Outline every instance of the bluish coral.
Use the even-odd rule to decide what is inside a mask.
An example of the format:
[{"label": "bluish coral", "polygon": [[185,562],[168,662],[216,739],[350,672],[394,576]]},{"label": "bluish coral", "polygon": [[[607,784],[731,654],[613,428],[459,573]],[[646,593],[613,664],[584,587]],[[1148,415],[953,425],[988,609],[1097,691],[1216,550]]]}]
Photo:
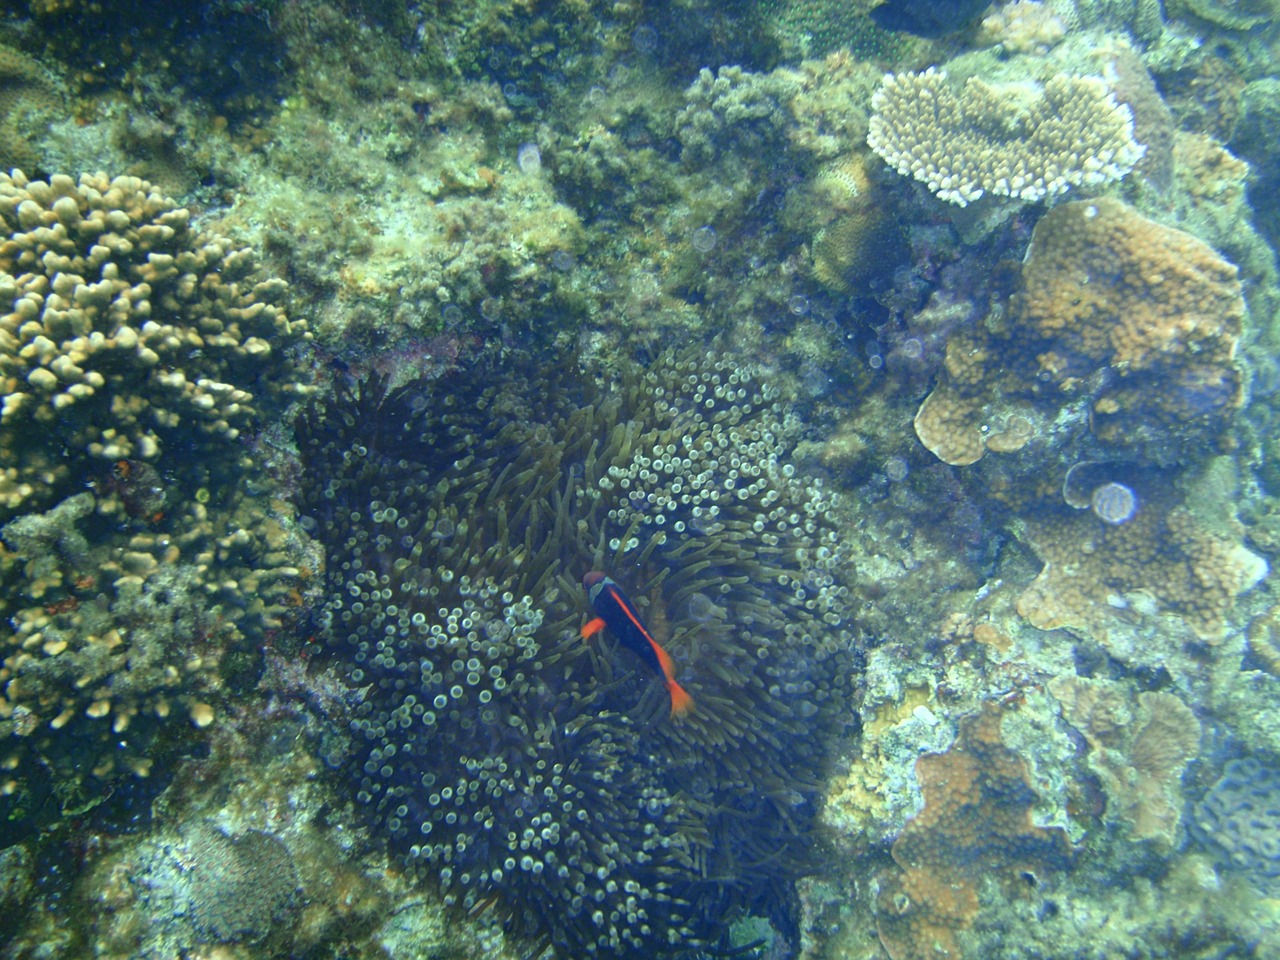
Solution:
[{"label": "bluish coral", "polygon": [[1228,763],[1219,779],[1194,807],[1193,828],[1215,851],[1224,856],[1224,862],[1232,869],[1242,873],[1263,895],[1280,898],[1280,768],[1262,762],[1254,757],[1243,757]]}]

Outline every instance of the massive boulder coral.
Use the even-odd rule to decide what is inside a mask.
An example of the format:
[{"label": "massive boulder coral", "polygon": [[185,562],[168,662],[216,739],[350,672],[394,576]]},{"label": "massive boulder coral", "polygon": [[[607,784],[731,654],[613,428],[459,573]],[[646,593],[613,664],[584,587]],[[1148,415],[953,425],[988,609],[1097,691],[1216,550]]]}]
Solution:
[{"label": "massive boulder coral", "polygon": [[1100,77],[1057,74],[1042,84],[993,84],[971,76],[958,88],[943,70],[931,67],[924,71],[887,74],[873,98],[868,144],[901,175],[915,177],[940,198],[962,207],[989,195],[1032,202],[1061,195],[1072,187],[1094,188],[1124,177],[1142,157],[1145,148],[1134,139],[1132,114]]}]

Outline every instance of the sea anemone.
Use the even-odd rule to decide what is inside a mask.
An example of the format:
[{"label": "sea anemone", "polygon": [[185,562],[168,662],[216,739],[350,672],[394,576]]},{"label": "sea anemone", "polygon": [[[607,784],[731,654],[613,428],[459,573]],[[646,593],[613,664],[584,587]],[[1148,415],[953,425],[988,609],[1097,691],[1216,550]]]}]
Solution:
[{"label": "sea anemone", "polygon": [[[566,956],[687,954],[714,943],[737,914],[754,911],[794,933],[794,880],[812,865],[814,801],[835,743],[854,714],[859,648],[848,581],[852,572],[839,532],[840,501],[818,481],[799,478],[787,457],[799,429],[765,385],[741,366],[703,355],[695,360],[666,357],[607,386],[566,362],[527,376],[510,369],[388,388],[378,379],[312,406],[299,422],[299,444],[309,479],[303,502],[326,546],[331,595],[322,630],[364,697],[353,717],[349,772],[354,792],[409,872],[437,884],[448,902],[468,911],[493,903],[511,931]],[[589,570],[606,570],[629,594],[697,705],[692,715],[672,720],[663,685],[612,638],[583,640],[578,631],[588,614],[580,577]],[[707,600],[724,616],[698,616]]]}]

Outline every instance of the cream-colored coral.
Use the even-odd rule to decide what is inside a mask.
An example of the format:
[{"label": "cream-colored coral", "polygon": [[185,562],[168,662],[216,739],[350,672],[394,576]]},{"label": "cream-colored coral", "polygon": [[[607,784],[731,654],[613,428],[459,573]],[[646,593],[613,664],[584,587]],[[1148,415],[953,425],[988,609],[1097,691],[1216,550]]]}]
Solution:
[{"label": "cream-colored coral", "polygon": [[263,373],[288,369],[279,352],[305,335],[305,322],[290,322],[278,305],[286,288],[282,280],[256,278],[252,254],[226,239],[195,233],[188,212],[138,178],[55,175],[48,181],[30,181],[17,172],[0,176],[0,217],[6,234],[0,243],[0,333],[0,516],[46,505],[90,480],[84,459],[102,464],[133,458],[154,463],[163,454],[167,436],[177,429],[219,442],[232,441],[257,416],[260,390],[287,391],[294,386],[289,377],[264,382]]},{"label": "cream-colored coral", "polygon": [[1065,37],[1067,26],[1051,5],[1033,0],[1016,0],[992,10],[982,21],[980,39],[1014,53],[1043,55]]},{"label": "cream-colored coral", "polygon": [[958,90],[943,70],[931,67],[927,71],[887,74],[873,98],[868,144],[902,175],[914,177],[941,198],[962,207],[987,195],[1010,197],[1032,202],[1061,195],[1072,187],[1097,187],[1124,177],[1144,154],[1144,148],[1134,140],[1132,111],[1118,101],[1105,81],[1097,77],[1057,74],[1044,83],[992,84],[972,76]]},{"label": "cream-colored coral", "polygon": [[300,603],[303,545],[286,504],[264,497],[261,473],[251,443],[303,388],[295,352],[307,335],[303,322],[289,320],[280,306],[287,285],[256,273],[250,251],[191,227],[189,213],[137,178],[94,176],[31,181],[17,171],[0,177],[0,622],[0,763],[14,777],[51,777],[70,796],[84,778],[150,772],[160,720],[186,714],[198,728],[223,716],[222,673],[230,650],[252,649]]}]

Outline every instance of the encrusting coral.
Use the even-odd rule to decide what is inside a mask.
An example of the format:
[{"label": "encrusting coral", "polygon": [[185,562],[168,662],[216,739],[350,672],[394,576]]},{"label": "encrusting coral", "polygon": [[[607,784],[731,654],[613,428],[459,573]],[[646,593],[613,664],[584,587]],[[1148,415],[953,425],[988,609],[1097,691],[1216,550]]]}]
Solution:
[{"label": "encrusting coral", "polygon": [[898,173],[916,178],[942,199],[963,207],[986,196],[1007,197],[1032,202],[1061,195],[1073,187],[1096,187],[1123,178],[1143,156],[1144,148],[1133,138],[1133,116],[1100,77],[1057,74],[1039,86],[1032,84],[992,84],[972,76],[959,88],[949,80],[946,71],[931,67],[925,71],[887,74],[873,98],[868,144]]},{"label": "encrusting coral", "polygon": [[1121,611],[1139,594],[1152,598],[1160,610],[1179,614],[1201,638],[1213,643],[1221,640],[1236,596],[1255,585],[1266,572],[1267,563],[1242,545],[1206,528],[1188,510],[1154,491],[1147,492],[1134,517],[1121,524],[1102,523],[1091,513],[1028,518],[1026,538],[1045,565],[1037,578],[1018,599],[1017,610],[1039,629],[1073,628],[1106,643]]},{"label": "encrusting coral", "polygon": [[[1062,203],[1036,224],[1017,294],[986,322],[957,333],[948,341],[942,375],[916,414],[914,425],[920,441],[941,460],[956,466],[978,465],[984,493],[1020,514],[1024,536],[1046,565],[1018,603],[1018,610],[1039,628],[1075,628],[1106,642],[1117,596],[1147,593],[1161,609],[1178,613],[1205,639],[1219,639],[1236,596],[1257,582],[1267,565],[1237,542],[1228,526],[1211,530],[1169,490],[1172,473],[1201,463],[1223,437],[1243,402],[1243,374],[1235,354],[1243,332],[1245,303],[1236,267],[1194,236],[1148,220],[1117,199]],[[1090,495],[1110,481],[1134,500],[1123,514],[1110,517],[1090,509]],[[1074,491],[1073,471],[1093,479],[1088,490]]]},{"label": "encrusting coral", "polygon": [[1001,732],[1003,708],[987,702],[980,712],[961,721],[955,743],[946,753],[923,755],[915,764],[925,801],[924,809],[906,824],[891,850],[898,869],[880,874],[875,917],[881,941],[893,960],[937,960],[961,956],[955,933],[971,926],[980,909],[979,891],[982,878],[1011,879],[1020,871],[1031,871],[1040,877],[1068,866],[1071,846],[1062,829],[1037,827],[1030,818],[1035,796],[1028,781],[1025,762],[1004,744]]},{"label": "encrusting coral", "polygon": [[1126,822],[1134,839],[1155,840],[1169,848],[1176,844],[1183,800],[1180,781],[1185,765],[1199,753],[1200,724],[1192,711],[1175,694],[1145,691],[1132,698],[1119,682],[1071,677],[1055,677],[1048,686],[1061,705],[1065,719],[1084,736],[1090,747],[1089,766],[1100,778],[1108,796],[1107,817]]},{"label": "encrusting coral", "polygon": [[21,51],[5,45],[0,45],[0,170],[23,169],[32,172],[41,166],[39,155],[31,142],[31,133],[40,122],[55,118],[60,119],[65,109],[62,93],[54,76],[39,63]]},{"label": "encrusting coral", "polygon": [[[328,548],[333,594],[324,630],[365,695],[352,720],[351,787],[405,866],[467,911],[494,902],[511,930],[566,956],[688,954],[716,941],[738,905],[772,913],[781,930],[793,929],[791,883],[811,856],[810,825],[834,734],[856,691],[856,643],[847,558],[837,531],[838,499],[787,463],[794,426],[767,386],[736,363],[664,358],[612,388],[564,369],[409,384],[389,394],[378,383],[314,409],[300,425],[300,445],[312,484],[305,501]],[[628,593],[696,704],[691,714],[672,720],[662,684],[627,652],[578,635],[588,609],[580,578],[591,569],[611,573]]]},{"label": "encrusting coral", "polygon": [[238,836],[228,836],[212,822],[197,820],[181,825],[174,833],[158,835],[143,843],[123,866],[131,889],[149,923],[177,937],[177,942],[189,947],[206,942],[257,942],[293,916],[299,883],[296,866],[287,847],[275,835],[252,829]]}]

